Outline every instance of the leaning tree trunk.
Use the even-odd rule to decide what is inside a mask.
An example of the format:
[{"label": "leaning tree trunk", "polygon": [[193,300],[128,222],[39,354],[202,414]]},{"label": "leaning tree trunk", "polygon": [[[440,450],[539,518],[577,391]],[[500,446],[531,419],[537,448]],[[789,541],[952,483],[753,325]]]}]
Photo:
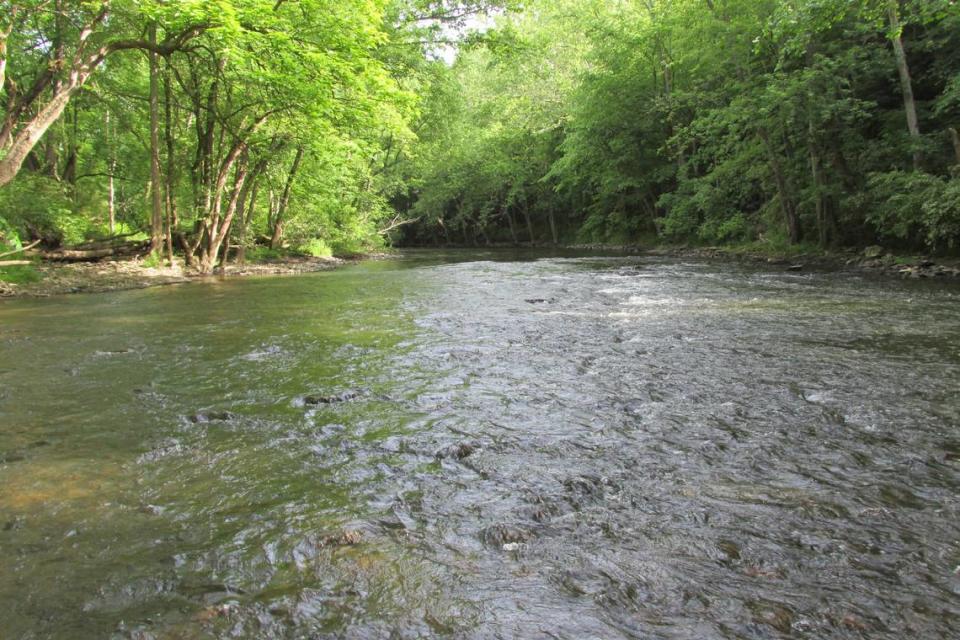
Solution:
[{"label": "leaning tree trunk", "polygon": [[[902,25],[899,19],[899,0],[887,0],[889,18],[891,33],[890,39],[892,43],[903,96],[905,114],[910,138],[918,146],[921,133],[919,127],[916,106],[913,91],[911,77],[902,41]],[[920,170],[922,159],[919,148],[915,148],[913,155],[914,170]]]},{"label": "leaning tree trunk", "polygon": [[60,94],[53,97],[37,114],[11,141],[7,153],[0,161],[0,187],[4,187],[12,181],[19,172],[25,160],[49,128],[60,118],[72,95],[79,87],[80,83],[74,83],[68,88],[62,89]]}]

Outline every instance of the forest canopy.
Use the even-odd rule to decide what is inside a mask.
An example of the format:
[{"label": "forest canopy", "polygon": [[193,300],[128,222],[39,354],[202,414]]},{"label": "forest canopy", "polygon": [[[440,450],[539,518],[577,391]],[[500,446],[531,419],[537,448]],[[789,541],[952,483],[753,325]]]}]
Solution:
[{"label": "forest canopy", "polygon": [[0,0],[0,252],[37,241],[48,247],[73,246],[119,237],[140,238],[157,260],[182,256],[188,265],[207,273],[221,262],[288,249],[318,255],[368,250],[390,242],[435,244],[626,242],[814,244],[827,247],[880,243],[936,251],[955,251],[960,238],[960,8],[954,0],[533,0],[521,2],[466,2],[422,0]]}]

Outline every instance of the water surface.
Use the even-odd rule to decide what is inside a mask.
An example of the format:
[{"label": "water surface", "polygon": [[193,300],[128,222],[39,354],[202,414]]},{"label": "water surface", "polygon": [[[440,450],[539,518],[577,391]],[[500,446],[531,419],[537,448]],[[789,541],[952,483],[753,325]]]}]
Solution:
[{"label": "water surface", "polygon": [[848,274],[795,274],[668,259],[475,253],[415,255],[307,276],[238,280],[0,304],[0,638],[861,638],[952,637],[960,634],[960,290],[946,283],[875,280]]}]

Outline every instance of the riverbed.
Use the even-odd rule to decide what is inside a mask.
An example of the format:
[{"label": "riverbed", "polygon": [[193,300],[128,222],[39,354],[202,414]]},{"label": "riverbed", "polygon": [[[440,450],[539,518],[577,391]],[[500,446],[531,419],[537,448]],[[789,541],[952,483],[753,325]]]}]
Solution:
[{"label": "riverbed", "polygon": [[311,275],[199,282],[167,288],[0,302],[0,637],[5,638],[822,638],[935,638],[960,636],[960,286],[951,282],[880,280],[859,273],[801,272],[675,258],[492,251],[410,254]]}]

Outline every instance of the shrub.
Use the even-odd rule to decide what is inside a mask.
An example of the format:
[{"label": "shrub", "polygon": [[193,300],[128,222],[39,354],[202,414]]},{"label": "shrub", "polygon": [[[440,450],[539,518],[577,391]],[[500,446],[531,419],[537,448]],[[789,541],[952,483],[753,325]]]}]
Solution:
[{"label": "shrub", "polygon": [[945,247],[954,248],[960,239],[960,178],[949,179],[922,172],[893,171],[872,174],[868,182],[868,196],[865,201],[869,209],[867,219],[881,235],[918,243],[922,242],[934,249]]},{"label": "shrub", "polygon": [[317,258],[325,258],[330,257],[334,254],[332,250],[322,238],[313,238],[301,244],[296,248],[296,252],[305,255],[311,256]]}]

